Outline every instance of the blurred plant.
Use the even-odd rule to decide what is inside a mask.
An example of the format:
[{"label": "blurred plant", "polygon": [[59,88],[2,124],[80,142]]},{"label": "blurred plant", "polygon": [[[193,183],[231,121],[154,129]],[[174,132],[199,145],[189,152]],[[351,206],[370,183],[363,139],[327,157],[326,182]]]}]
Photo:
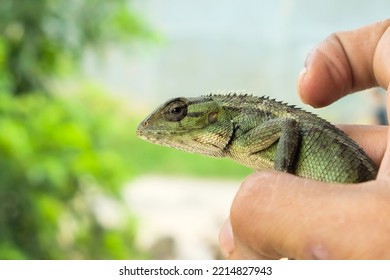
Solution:
[{"label": "blurred plant", "polygon": [[125,216],[116,224],[107,226],[97,210],[100,205],[98,197],[110,198],[114,201],[118,201],[120,188],[130,172],[121,156],[122,148],[116,140],[125,141],[126,135],[127,117],[118,108],[118,103],[101,94],[96,94],[96,90],[88,88],[89,94],[78,94],[77,98],[67,97],[49,98],[42,95],[27,95],[16,98],[8,94],[0,94],[0,181],[0,259],[118,259],[143,257],[134,244],[135,232],[134,219],[125,214],[129,210],[120,212]]},{"label": "blurred plant", "polygon": [[46,79],[67,69],[74,69],[81,57],[86,47],[97,47],[120,42],[128,42],[135,38],[152,39],[155,35],[146,25],[142,18],[132,10],[128,0],[118,0],[112,1],[98,0],[13,0],[11,1],[2,1],[0,7],[0,86],[16,94],[26,93],[44,89]]},{"label": "blurred plant", "polygon": [[107,223],[99,210],[99,198],[115,197],[114,205],[121,205],[119,197],[120,188],[128,177],[129,170],[121,149],[127,147],[120,143],[127,143],[126,116],[120,115],[119,103],[96,93],[96,89],[88,88],[85,93],[66,98],[55,94],[53,99],[44,94],[24,95],[28,93],[44,93],[49,79],[74,70],[87,47],[100,48],[110,44],[127,43],[135,39],[154,39],[155,35],[147,26],[139,15],[134,12],[129,0],[105,1],[101,0],[13,0],[0,2],[0,128],[0,246],[0,259],[102,259],[114,259],[143,257],[134,244],[135,223],[133,218],[126,215],[128,211],[119,211],[123,217],[117,217],[117,224]]}]

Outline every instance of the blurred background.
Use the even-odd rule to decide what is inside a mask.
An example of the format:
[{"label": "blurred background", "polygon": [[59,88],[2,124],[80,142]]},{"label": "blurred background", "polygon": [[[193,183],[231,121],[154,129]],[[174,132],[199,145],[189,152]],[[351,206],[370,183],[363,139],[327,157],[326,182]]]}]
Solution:
[{"label": "blurred background", "polygon": [[[218,249],[218,230],[227,216],[232,199],[243,178],[252,171],[227,160],[213,159],[156,146],[135,138],[136,125],[156,106],[169,98],[180,96],[195,96],[217,90],[244,90],[259,95],[266,95],[312,110],[301,103],[296,94],[296,79],[311,48],[334,31],[356,28],[388,17],[390,2],[385,0],[325,1],[293,0],[263,1],[248,0],[244,1],[117,0],[113,1],[95,0],[2,0],[0,4],[0,259],[199,259],[222,258]],[[385,113],[383,91],[374,89],[347,97],[326,109],[314,110],[317,114],[335,123],[382,123]]]}]

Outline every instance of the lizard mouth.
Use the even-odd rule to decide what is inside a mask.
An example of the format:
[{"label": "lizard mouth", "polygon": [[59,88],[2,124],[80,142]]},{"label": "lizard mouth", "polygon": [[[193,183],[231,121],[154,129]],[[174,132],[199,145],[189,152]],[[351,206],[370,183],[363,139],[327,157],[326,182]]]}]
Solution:
[{"label": "lizard mouth", "polygon": [[189,131],[183,131],[169,130],[169,131],[165,129],[164,130],[146,129],[143,127],[139,127],[136,132],[136,135],[142,139],[149,141],[157,142],[161,143],[168,142],[164,140],[167,135],[174,137],[185,134],[185,133]]}]

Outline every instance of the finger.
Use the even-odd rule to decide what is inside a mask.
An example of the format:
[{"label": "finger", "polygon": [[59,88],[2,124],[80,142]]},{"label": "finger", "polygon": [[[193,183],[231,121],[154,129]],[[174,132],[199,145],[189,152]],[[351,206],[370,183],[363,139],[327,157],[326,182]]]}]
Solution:
[{"label": "finger", "polygon": [[[390,177],[390,129],[387,135],[387,145],[379,170],[377,178],[380,179],[389,179]],[[390,119],[390,85],[387,90],[387,107],[388,119]]]},{"label": "finger", "polygon": [[230,221],[228,218],[223,225],[221,229],[219,237],[219,241],[220,247],[224,257],[228,259],[260,259],[263,257],[249,247],[244,244],[240,243],[238,239],[236,249],[235,245],[233,233]]},{"label": "finger", "polygon": [[[383,57],[382,51],[388,53],[388,47],[389,41],[381,39],[390,25],[390,19],[387,20],[352,31],[334,33],[312,50],[308,56],[305,65],[305,70],[298,80],[298,92],[302,101],[316,107],[322,107],[328,105],[349,93],[379,85],[388,84],[388,76],[383,78],[384,73],[388,73],[389,66],[388,61],[383,61]],[[377,52],[377,48],[380,42],[384,46]],[[378,63],[374,63],[374,56]]]},{"label": "finger", "polygon": [[[233,203],[230,218],[234,235],[234,251],[230,254],[232,258],[250,257],[257,258],[278,259],[284,257],[296,259],[334,259],[357,258],[379,258],[390,257],[388,250],[381,246],[375,246],[380,239],[386,247],[390,245],[390,230],[388,214],[390,194],[387,186],[383,188],[383,182],[375,185],[374,181],[357,185],[345,185],[327,184],[304,179],[289,174],[263,172],[250,175],[240,189]],[[376,185],[381,194],[375,196],[378,192],[373,191]]]},{"label": "finger", "polygon": [[275,258],[264,256],[260,254],[259,254],[245,243],[241,243],[239,240],[235,240],[238,245],[236,247],[227,258],[227,259],[234,260],[240,259],[241,260],[252,260],[257,259],[255,260],[266,259],[273,259]]},{"label": "finger", "polygon": [[231,226],[230,219],[228,218],[223,225],[220,232],[219,237],[219,244],[224,257],[226,258],[230,256],[234,249],[234,243],[233,234]]},{"label": "finger", "polygon": [[388,126],[372,125],[336,125],[343,131],[363,148],[363,149],[367,154],[374,162],[378,166],[380,166],[384,153],[385,153],[388,130]]},{"label": "finger", "polygon": [[[378,44],[376,54],[374,58],[374,64],[379,68],[384,68],[387,70],[374,72],[381,85],[385,88],[387,84],[387,105],[388,119],[390,119],[390,75],[390,71],[389,67],[386,68],[387,65],[389,65],[390,57],[390,52],[389,48],[390,42],[390,28],[388,28]],[[377,178],[381,179],[385,179],[390,177],[390,131],[387,137],[387,146],[378,174]]]},{"label": "finger", "polygon": [[390,41],[390,23],[388,23],[388,27],[380,39],[376,48],[374,56],[373,65],[375,77],[378,82],[380,86],[389,91],[390,75],[390,68],[389,64],[390,58],[390,47],[389,49]]}]

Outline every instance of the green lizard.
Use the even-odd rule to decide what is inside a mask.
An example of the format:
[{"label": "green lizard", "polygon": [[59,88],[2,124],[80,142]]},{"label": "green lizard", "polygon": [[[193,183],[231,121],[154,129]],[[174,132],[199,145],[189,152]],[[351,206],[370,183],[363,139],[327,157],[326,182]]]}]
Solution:
[{"label": "green lizard", "polygon": [[313,114],[286,104],[264,97],[259,97],[232,93],[227,95],[213,94],[192,98],[177,98],[170,100],[159,107],[140,124],[137,130],[138,136],[150,142],[171,147],[190,152],[203,154],[216,157],[229,157],[246,166],[259,170],[266,168],[291,173],[303,177],[326,182],[351,183],[357,183],[375,179],[377,172],[377,168],[373,162],[357,144],[342,131],[323,119]]}]

